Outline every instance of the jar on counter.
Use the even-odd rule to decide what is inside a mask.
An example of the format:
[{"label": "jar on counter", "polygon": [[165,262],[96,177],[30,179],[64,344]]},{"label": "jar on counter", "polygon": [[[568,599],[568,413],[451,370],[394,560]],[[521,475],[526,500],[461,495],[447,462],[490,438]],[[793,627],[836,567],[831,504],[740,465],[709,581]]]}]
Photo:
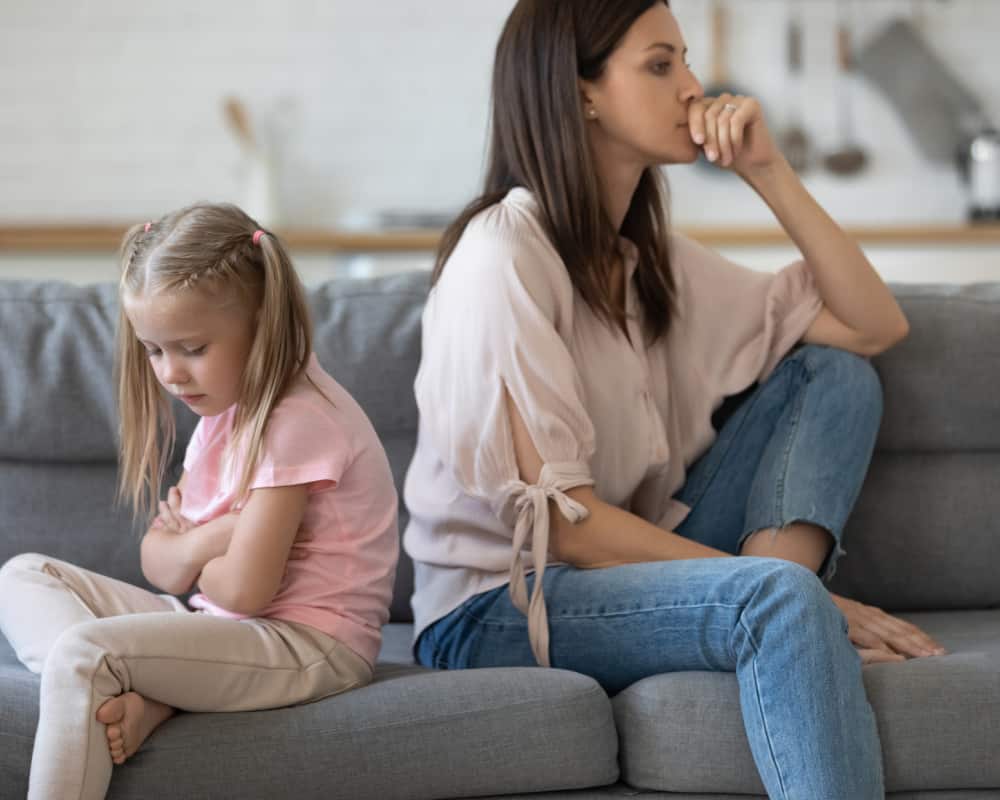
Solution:
[{"label": "jar on counter", "polygon": [[968,145],[969,214],[972,221],[1000,221],[1000,133],[988,128],[973,138]]}]

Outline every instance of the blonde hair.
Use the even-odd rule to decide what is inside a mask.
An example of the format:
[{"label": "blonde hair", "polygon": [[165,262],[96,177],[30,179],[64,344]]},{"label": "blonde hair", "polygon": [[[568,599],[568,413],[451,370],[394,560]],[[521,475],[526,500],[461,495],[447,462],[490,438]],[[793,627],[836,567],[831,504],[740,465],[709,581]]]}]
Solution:
[{"label": "blonde hair", "polygon": [[124,308],[126,299],[192,289],[232,296],[257,316],[253,342],[242,374],[229,458],[241,447],[245,456],[237,490],[237,499],[245,498],[258,460],[269,415],[286,389],[305,369],[312,350],[311,324],[304,289],[280,240],[267,232],[253,240],[259,225],[239,208],[226,204],[198,204],[174,212],[155,222],[133,226],[125,235],[120,252],[119,319],[116,348],[116,373],[119,413],[119,500],[130,500],[136,515],[153,516],[160,494],[162,480],[174,446],[176,430],[168,396],[157,379]]}]

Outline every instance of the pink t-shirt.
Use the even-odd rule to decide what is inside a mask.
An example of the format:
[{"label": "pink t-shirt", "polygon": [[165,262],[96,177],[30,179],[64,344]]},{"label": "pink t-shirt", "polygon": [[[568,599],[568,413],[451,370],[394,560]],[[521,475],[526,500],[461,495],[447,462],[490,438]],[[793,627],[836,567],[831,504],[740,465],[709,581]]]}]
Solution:
[{"label": "pink t-shirt", "polygon": [[[307,624],[339,640],[374,666],[381,640],[381,627],[388,619],[398,552],[397,496],[386,454],[371,423],[359,405],[320,365],[313,354],[305,371],[274,408],[267,425],[259,463],[250,484],[251,489],[303,484],[310,485],[307,504],[296,542],[308,555],[288,562],[284,580],[272,601],[255,615]],[[231,438],[235,406],[217,416],[201,418],[188,445],[184,462],[186,476],[181,509],[183,515],[199,525],[237,509],[235,495],[240,464],[227,469],[222,457]],[[233,616],[216,606],[196,599],[193,605],[211,613]]]}]

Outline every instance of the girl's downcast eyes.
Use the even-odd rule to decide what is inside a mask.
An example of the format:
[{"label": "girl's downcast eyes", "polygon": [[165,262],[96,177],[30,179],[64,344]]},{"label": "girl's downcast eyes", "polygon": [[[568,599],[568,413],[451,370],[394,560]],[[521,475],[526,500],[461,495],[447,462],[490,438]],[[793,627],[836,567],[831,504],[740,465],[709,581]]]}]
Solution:
[{"label": "girl's downcast eyes", "polygon": [[[191,356],[199,356],[204,354],[207,348],[207,345],[203,345],[196,348],[188,349],[183,350],[184,355]],[[145,348],[147,355],[152,356],[161,354],[161,350],[158,348],[150,347],[146,346]]]}]

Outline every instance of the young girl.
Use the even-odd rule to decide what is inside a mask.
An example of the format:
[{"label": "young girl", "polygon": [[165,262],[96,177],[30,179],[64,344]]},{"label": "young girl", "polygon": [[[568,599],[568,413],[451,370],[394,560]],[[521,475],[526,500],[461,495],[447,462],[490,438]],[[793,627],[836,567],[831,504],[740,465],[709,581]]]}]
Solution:
[{"label": "young girl", "polygon": [[[234,206],[200,204],[130,230],[123,241],[118,351],[121,493],[151,517],[175,428],[165,392],[178,397],[201,417],[186,451],[183,476],[161,503],[141,546],[142,569],[148,580],[168,594],[159,595],[42,555],[18,555],[0,569],[0,626],[24,665],[42,675],[39,720],[28,787],[31,800],[105,797],[114,764],[122,764],[174,711],[235,711],[273,708],[315,700],[369,683],[388,613],[397,556],[397,498],[386,455],[364,411],[321,367],[312,351],[310,325],[303,290],[282,244]],[[175,597],[197,587],[188,607]]]},{"label": "young girl", "polygon": [[[878,732],[861,678],[861,661],[890,661],[939,653],[937,643],[908,623],[825,590],[839,555],[842,531],[864,478],[882,412],[879,380],[866,359],[905,337],[908,325],[894,298],[859,249],[815,203],[775,146],[756,100],[750,97],[706,97],[687,64],[682,30],[664,0],[518,0],[495,50],[490,158],[484,190],[445,233],[424,315],[422,357],[416,385],[421,431],[405,487],[410,519],[404,542],[416,563],[415,654],[423,665],[451,668],[543,664],[590,674],[612,693],[650,675],[695,669],[735,672],[750,748],[770,798],[873,800],[883,794]],[[768,205],[805,258],[775,275],[743,268],[667,229],[660,165],[692,162],[702,153],[715,166],[737,173]]]}]

